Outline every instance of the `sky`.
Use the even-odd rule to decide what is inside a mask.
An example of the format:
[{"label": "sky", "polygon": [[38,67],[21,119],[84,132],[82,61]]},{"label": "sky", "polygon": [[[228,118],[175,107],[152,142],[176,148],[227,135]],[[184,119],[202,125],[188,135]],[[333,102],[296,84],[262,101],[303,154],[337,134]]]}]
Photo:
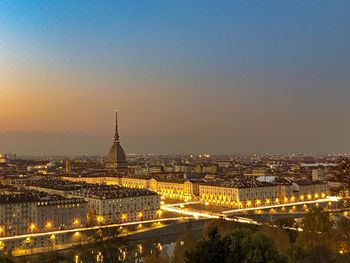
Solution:
[{"label": "sky", "polygon": [[0,152],[14,152],[25,155],[105,154],[111,144],[114,131],[114,110],[118,109],[120,134],[123,147],[127,153],[328,153],[349,152],[350,146],[350,102],[350,2],[337,0],[254,1],[160,0],[119,1],[63,0],[58,1],[2,0],[0,4]]}]

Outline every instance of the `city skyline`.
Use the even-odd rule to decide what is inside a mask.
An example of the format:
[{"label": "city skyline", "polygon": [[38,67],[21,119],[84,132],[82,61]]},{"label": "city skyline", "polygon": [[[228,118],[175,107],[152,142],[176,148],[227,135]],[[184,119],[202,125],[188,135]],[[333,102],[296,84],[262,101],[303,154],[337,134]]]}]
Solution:
[{"label": "city skyline", "polygon": [[38,155],[105,154],[113,136],[113,111],[116,107],[120,113],[120,136],[126,153],[293,153],[326,153],[349,152],[350,144],[348,137],[350,130],[347,114],[350,109],[347,99],[350,95],[349,82],[350,36],[348,11],[350,4],[346,2],[322,1],[315,3],[300,1],[289,2],[259,1],[222,1],[221,6],[208,1],[179,1],[167,4],[157,1],[121,2],[107,1],[102,6],[93,1],[64,1],[48,3],[37,1],[5,1],[0,4],[0,55],[0,100],[1,104],[0,125],[0,152],[14,152],[24,155]]}]

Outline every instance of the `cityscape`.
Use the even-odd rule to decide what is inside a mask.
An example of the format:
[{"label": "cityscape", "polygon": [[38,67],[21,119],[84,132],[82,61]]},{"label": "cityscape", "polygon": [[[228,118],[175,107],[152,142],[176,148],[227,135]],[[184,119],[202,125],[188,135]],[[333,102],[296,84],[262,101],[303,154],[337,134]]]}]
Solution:
[{"label": "cityscape", "polygon": [[0,2],[0,24],[4,25],[0,40],[0,51],[4,62],[0,61],[0,143],[0,263],[111,262],[140,263],[325,263],[350,262],[350,153],[348,116],[350,33],[348,28],[350,3],[338,1],[296,2],[254,1],[181,1],[177,2],[149,1],[130,2],[126,1],[6,1]]}]

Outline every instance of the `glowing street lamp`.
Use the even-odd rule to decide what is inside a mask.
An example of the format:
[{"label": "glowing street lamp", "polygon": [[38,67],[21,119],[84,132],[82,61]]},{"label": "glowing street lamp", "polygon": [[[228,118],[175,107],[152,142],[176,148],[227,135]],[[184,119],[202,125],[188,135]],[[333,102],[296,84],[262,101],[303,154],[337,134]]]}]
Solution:
[{"label": "glowing street lamp", "polygon": [[30,226],[30,230],[33,231],[37,228],[36,227],[34,223],[33,222]]},{"label": "glowing street lamp", "polygon": [[163,210],[158,210],[157,213],[159,217],[161,217],[163,212],[161,211]]},{"label": "glowing street lamp", "polygon": [[103,216],[97,216],[97,222],[102,223],[104,220]]}]

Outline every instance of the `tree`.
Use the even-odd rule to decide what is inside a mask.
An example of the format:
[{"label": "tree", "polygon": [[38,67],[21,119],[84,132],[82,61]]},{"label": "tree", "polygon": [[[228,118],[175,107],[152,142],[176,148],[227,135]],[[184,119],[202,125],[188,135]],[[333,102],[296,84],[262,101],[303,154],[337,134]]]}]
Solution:
[{"label": "tree", "polygon": [[305,257],[306,251],[301,247],[294,244],[293,244],[289,247],[288,252],[289,262],[298,263],[302,262],[303,258]]},{"label": "tree", "polygon": [[305,256],[301,262],[304,263],[336,263],[345,262],[342,260],[343,256],[335,253],[329,248],[324,246],[317,246],[312,248],[307,252]]},{"label": "tree", "polygon": [[334,225],[333,221],[330,217],[329,213],[323,211],[323,209],[318,207],[314,207],[307,213],[305,215],[302,220],[302,225],[303,231],[298,235],[297,242],[300,246],[309,248],[310,247],[319,246],[323,245],[328,247],[332,247],[332,229]]},{"label": "tree", "polygon": [[208,238],[200,241],[196,244],[195,248],[191,252],[186,251],[185,256],[185,262],[190,263],[207,263],[205,262],[218,263],[225,262],[227,254],[228,254],[227,247],[224,247],[224,243],[220,236],[218,232],[218,228],[215,227],[208,231]]},{"label": "tree", "polygon": [[195,240],[191,232],[189,231],[187,232],[186,232],[181,236],[177,239],[173,255],[173,262],[176,263],[184,263],[185,261],[184,257],[186,249],[187,251],[191,251],[195,245]]},{"label": "tree", "polygon": [[66,263],[71,262],[65,255],[58,252],[49,252],[51,253],[40,254],[36,257],[36,261],[38,262],[45,263]]},{"label": "tree", "polygon": [[283,229],[284,228],[278,227],[262,226],[259,232],[263,234],[267,237],[273,242],[275,247],[280,251],[285,252],[287,251],[290,245],[290,241],[288,233]]},{"label": "tree", "polygon": [[342,216],[337,223],[337,225],[336,229],[334,233],[335,243],[335,247],[336,251],[340,251],[348,253],[350,252],[350,221],[347,217]]},{"label": "tree", "polygon": [[4,256],[0,256],[0,263],[14,263],[14,261],[9,257]]},{"label": "tree", "polygon": [[231,263],[242,262],[261,263],[265,262],[274,263],[280,263],[287,262],[287,258],[278,252],[273,243],[268,237],[261,233],[254,233],[254,234],[250,231],[239,230],[234,233],[228,237],[230,246],[230,253],[227,262]]},{"label": "tree", "polygon": [[186,252],[185,262],[190,263],[205,263],[210,262],[217,263],[236,263],[240,262],[261,263],[267,262],[272,263],[280,263],[287,262],[287,258],[285,256],[278,252],[273,243],[270,239],[261,233],[252,233],[252,231],[244,229],[235,231],[222,237],[217,233],[217,228],[214,228],[208,235],[208,239],[200,241],[191,252]]},{"label": "tree", "polygon": [[144,257],[143,262],[144,263],[170,263],[170,260],[168,256],[155,255],[152,255]]}]

